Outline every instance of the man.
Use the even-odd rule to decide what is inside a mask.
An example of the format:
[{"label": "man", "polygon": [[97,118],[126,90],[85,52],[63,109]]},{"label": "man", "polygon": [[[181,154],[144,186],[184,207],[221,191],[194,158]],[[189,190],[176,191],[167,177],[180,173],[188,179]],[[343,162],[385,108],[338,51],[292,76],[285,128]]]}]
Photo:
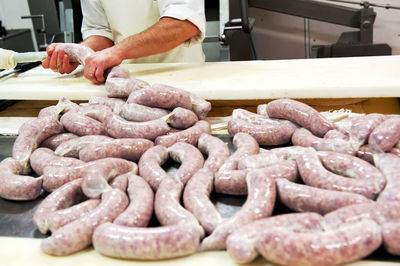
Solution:
[{"label": "man", "polygon": [[[95,83],[104,82],[104,71],[112,66],[119,65],[123,60],[130,59],[128,63],[178,62],[204,62],[204,56],[200,42],[204,39],[205,29],[204,0],[102,0],[81,0],[83,17],[82,26],[82,34],[84,40],[81,44],[92,48],[96,53],[85,60],[84,76]],[[71,73],[79,64],[69,62],[69,58],[63,50],[54,51],[56,44],[51,44],[47,49],[48,56],[42,64],[44,68],[48,68],[61,73]]]}]

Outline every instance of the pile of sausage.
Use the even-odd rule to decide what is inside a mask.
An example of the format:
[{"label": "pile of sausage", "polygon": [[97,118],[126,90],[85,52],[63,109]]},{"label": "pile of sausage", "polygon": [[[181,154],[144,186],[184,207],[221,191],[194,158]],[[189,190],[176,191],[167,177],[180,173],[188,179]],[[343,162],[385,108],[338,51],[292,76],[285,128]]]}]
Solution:
[{"label": "pile of sausage", "polygon": [[[201,251],[226,249],[236,263],[250,263],[260,254],[270,262],[285,265],[337,265],[357,260],[367,256],[383,244],[389,253],[400,256],[400,159],[397,147],[400,137],[400,118],[396,116],[373,114],[358,116],[332,122],[309,106],[290,99],[276,100],[258,107],[257,114],[240,109],[234,110],[227,129],[233,137],[234,153],[230,153],[227,143],[212,135],[209,123],[204,120],[212,105],[192,93],[164,85],[149,83],[132,78],[120,67],[115,67],[107,74],[106,89],[109,97],[92,97],[87,104],[77,105],[62,97],[57,105],[42,109],[38,117],[22,125],[13,147],[12,156],[0,162],[0,197],[13,200],[34,200],[44,191],[51,192],[36,209],[33,220],[42,234],[51,231],[51,236],[43,240],[41,246],[42,251],[52,255],[63,256],[75,253],[91,245],[101,254],[119,258],[145,260],[164,259],[185,256]],[[231,217],[224,218],[209,198],[212,191],[230,195],[247,195],[246,203]],[[75,45],[67,46],[65,51],[75,55],[78,61],[92,52]],[[294,213],[272,216],[277,201],[291,209]],[[175,172],[168,174],[163,167],[169,160],[181,164]],[[147,227],[154,213],[159,223],[159,227]],[[41,177],[29,176],[33,172]]]}]

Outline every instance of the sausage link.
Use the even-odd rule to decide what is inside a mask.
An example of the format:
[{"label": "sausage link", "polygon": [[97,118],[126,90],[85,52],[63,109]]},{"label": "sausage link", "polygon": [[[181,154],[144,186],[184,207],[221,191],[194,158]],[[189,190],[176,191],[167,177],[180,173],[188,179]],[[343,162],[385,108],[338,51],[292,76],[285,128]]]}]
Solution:
[{"label": "sausage link", "polygon": [[114,220],[114,224],[130,227],[146,227],[150,220],[153,213],[153,207],[154,195],[152,190],[146,181],[142,178],[132,173],[126,174],[128,181],[128,194],[130,202],[126,210],[122,213]]},{"label": "sausage link", "polygon": [[284,265],[337,265],[351,262],[365,257],[369,255],[381,245],[382,241],[380,226],[371,220],[367,220],[354,224],[347,224],[336,230],[317,233],[294,233],[282,228],[267,231],[263,231],[256,242],[256,248],[265,259],[273,263]]},{"label": "sausage link", "polygon": [[384,153],[380,154],[374,154],[374,161],[377,168],[382,172],[385,177],[387,182],[386,185],[379,195],[377,199],[378,202],[383,201],[400,201],[400,157],[390,153]]},{"label": "sausage link", "polygon": [[284,178],[294,182],[297,181],[298,177],[297,165],[295,161],[291,160],[287,160],[280,163],[268,166],[264,168],[252,169],[234,170],[221,172],[217,172],[214,177],[214,183],[215,191],[219,193],[231,195],[244,195],[248,194],[246,180],[246,176],[250,171],[268,175],[271,178],[275,179],[280,178]]},{"label": "sausage link", "polygon": [[374,161],[372,152],[370,150],[369,145],[362,145],[357,152],[356,156],[370,163],[370,164],[374,164]]},{"label": "sausage link", "polygon": [[325,224],[327,228],[332,228],[334,229],[339,227],[346,223],[352,223],[360,221],[366,219],[371,219],[380,224],[387,223],[385,222],[395,221],[400,219],[400,202],[374,202],[370,203],[367,203],[350,205],[339,209],[329,213],[324,216]]},{"label": "sausage link", "polygon": [[299,172],[301,177],[305,184],[315,187],[325,189],[331,190],[348,192],[360,194],[370,199],[374,199],[380,191],[375,182],[371,180],[364,180],[347,178],[330,172],[324,168],[317,154],[318,153],[306,153],[296,158],[297,163]]},{"label": "sausage link", "polygon": [[105,77],[106,79],[111,78],[109,79],[116,78],[122,78],[127,79],[131,76],[130,75],[129,71],[121,66],[117,65],[107,69],[105,72]]},{"label": "sausage link", "polygon": [[182,164],[181,165],[175,174],[175,178],[181,181],[185,185],[196,172],[203,167],[204,163],[204,158],[200,151],[194,146],[190,144],[183,142],[179,142],[168,148],[169,156],[171,158],[175,161]]},{"label": "sausage link", "polygon": [[55,50],[64,50],[67,55],[68,55],[71,62],[78,62],[82,65],[86,64],[85,63],[86,58],[94,54],[94,51],[90,48],[86,46],[80,44],[68,43],[61,43],[56,46]]},{"label": "sausage link", "polygon": [[276,179],[278,197],[283,204],[284,205],[293,210],[299,212],[316,212],[321,214],[325,214],[345,206],[354,204],[373,202],[361,195],[347,192],[333,191],[311,187],[306,185],[297,184],[284,179]]},{"label": "sausage link", "polygon": [[134,91],[130,93],[127,103],[135,103],[145,105],[151,107],[155,107],[167,109],[171,110],[177,107],[181,107],[187,109],[191,109],[192,106],[190,97],[188,93],[182,90],[169,89],[167,86],[150,86],[152,87],[147,87],[140,90]]},{"label": "sausage link", "polygon": [[128,173],[121,175],[118,176],[114,178],[110,181],[110,186],[115,189],[118,189],[124,192],[126,192],[128,185],[128,176],[132,175],[132,173],[128,172]]},{"label": "sausage link", "polygon": [[260,153],[248,156],[240,160],[238,164],[238,169],[257,168],[262,168],[278,163],[288,160],[294,159],[300,155],[306,152],[315,151],[310,148],[306,148],[299,146],[289,146],[291,147],[276,148],[269,150],[264,151],[266,152],[261,152],[260,148]]},{"label": "sausage link", "polygon": [[351,120],[351,124],[349,132],[348,132],[351,138],[351,142],[352,142],[354,148],[358,151],[359,147],[366,143],[371,133],[378,126],[386,119],[386,116],[381,114],[367,114],[369,115],[358,117],[356,117]]},{"label": "sausage link", "polygon": [[310,130],[313,134],[319,137],[323,137],[328,131],[336,128],[335,125],[328,120],[317,111],[313,108],[301,102],[289,99],[280,99],[269,102],[267,106],[267,113],[270,118],[274,118],[285,119],[293,122],[305,128]]},{"label": "sausage link", "polygon": [[356,152],[352,147],[350,142],[342,139],[338,139],[320,138],[315,136],[308,130],[304,128],[297,128],[294,132],[292,137],[292,141],[293,145],[305,147],[311,147],[318,151],[332,151],[350,154],[355,154]]},{"label": "sausage link", "polygon": [[81,188],[82,179],[76,179],[62,186],[53,192],[44,199],[37,208],[35,212],[33,217],[33,221],[41,233],[45,234],[49,229],[48,216],[53,212],[59,210],[64,209],[80,201],[84,198]]},{"label": "sausage link", "polygon": [[45,148],[38,148],[32,153],[30,161],[31,168],[35,171],[36,174],[41,175],[43,174],[44,168],[50,166],[65,167],[79,165],[83,163],[83,162],[77,159],[73,158],[63,157],[55,155],[54,154],[52,150]]},{"label": "sausage link", "polygon": [[61,134],[57,134],[45,139],[43,142],[41,142],[39,146],[42,147],[48,148],[54,151],[60,144],[66,141],[73,139],[78,138],[78,136],[72,133],[59,133]]},{"label": "sausage link", "polygon": [[219,169],[229,156],[230,152],[228,147],[226,143],[225,143],[220,139],[209,134],[204,133],[199,136],[198,142],[198,147],[201,152],[207,154],[207,159],[204,164],[204,168],[205,168],[214,173],[219,170]]},{"label": "sausage link", "polygon": [[63,126],[70,132],[80,136],[91,135],[106,135],[105,129],[103,123],[100,122],[88,116],[82,114],[75,111],[69,111],[62,116],[60,120]]},{"label": "sausage link", "polygon": [[341,131],[337,129],[334,129],[330,130],[325,134],[323,138],[326,139],[340,139],[345,141],[349,141],[349,136],[341,132]]},{"label": "sausage link", "polygon": [[41,250],[46,253],[52,255],[63,256],[71,254],[81,250],[85,248],[91,244],[94,230],[100,225],[104,223],[109,222],[116,218],[126,207],[129,201],[126,194],[117,189],[113,189],[104,193],[102,196],[101,202],[98,207],[85,215],[55,231],[49,238],[42,240],[41,246]]},{"label": "sausage link", "polygon": [[245,120],[250,123],[258,125],[265,124],[277,124],[278,120],[273,120],[263,115],[257,113],[257,114],[244,109],[238,108],[239,109],[234,109],[232,112],[232,119],[238,119]]},{"label": "sausage link", "polygon": [[108,98],[109,97],[127,98],[132,91],[134,91],[142,89],[150,86],[150,84],[145,81],[139,79],[133,78],[129,78],[112,77],[108,77],[105,83],[105,87]]},{"label": "sausage link", "polygon": [[369,180],[374,182],[377,189],[380,191],[385,187],[386,183],[386,178],[379,169],[361,159],[350,155],[334,152],[317,152],[320,159],[324,167],[337,174],[344,176],[350,177],[356,179]]},{"label": "sausage link", "polygon": [[158,119],[164,116],[168,115],[169,111],[160,108],[150,107],[147,106],[134,103],[128,103],[130,104],[126,104],[122,105],[121,110],[119,114],[121,117],[129,121],[140,122],[150,121],[153,120]]},{"label": "sausage link", "polygon": [[28,121],[23,124],[19,130],[19,133],[13,145],[12,154],[12,158],[13,158],[21,162],[24,167],[23,173],[28,173],[28,162],[32,153],[38,146],[42,141],[51,136],[62,132],[63,128],[62,124],[54,117],[50,116],[45,116],[47,117],[33,119]]},{"label": "sausage link", "polygon": [[116,138],[143,138],[152,140],[161,135],[167,133],[170,129],[164,118],[143,122],[135,122],[127,121],[118,115],[113,113],[108,113],[105,119],[105,125],[107,133],[112,136]]},{"label": "sausage link", "polygon": [[167,121],[172,127],[179,129],[185,129],[190,127],[195,124],[198,120],[198,118],[196,114],[190,110],[179,107],[176,107],[171,113]]},{"label": "sausage link", "polygon": [[284,121],[280,122],[274,121],[275,122],[270,124],[265,123],[261,124],[254,124],[241,119],[231,119],[228,123],[228,131],[230,135],[234,135],[240,132],[246,133],[254,137],[260,145],[278,145],[290,142],[293,133],[297,127],[296,125],[288,121]]},{"label": "sausage link", "polygon": [[395,118],[390,118],[386,120],[381,123],[373,130],[368,139],[368,141],[370,148],[373,153],[377,153],[389,151],[395,146],[395,144],[399,142],[400,138],[400,118],[394,117]]},{"label": "sausage link", "polygon": [[400,254],[400,221],[395,221],[397,222],[389,222],[382,224],[382,234],[384,246],[386,251],[391,254],[394,255],[399,256]]},{"label": "sausage link", "polygon": [[83,148],[79,151],[79,159],[86,162],[109,157],[122,158],[128,160],[137,162],[145,151],[154,146],[154,144],[150,140],[137,138],[138,139],[130,138],[124,138],[122,139],[118,139],[112,140],[105,142],[96,142],[87,146]]},{"label": "sausage link", "polygon": [[141,157],[138,164],[140,176],[144,178],[149,184],[154,191],[156,191],[163,179],[169,178],[169,176],[160,166],[167,161],[169,157],[167,148],[161,145],[157,145],[147,150]]},{"label": "sausage link", "polygon": [[266,218],[258,220],[240,228],[232,233],[227,239],[226,244],[229,255],[238,263],[242,264],[249,263],[255,259],[258,255],[258,253],[255,247],[257,237],[263,230],[273,228],[284,228],[289,231],[296,233],[303,232],[308,232],[315,233],[323,230],[322,226],[323,218],[322,216],[316,213],[290,213]]},{"label": "sausage link", "polygon": [[100,199],[90,199],[85,201],[67,208],[56,211],[49,213],[46,217],[46,221],[48,225],[49,231],[53,232],[65,225],[79,218],[93,210],[100,204]]},{"label": "sausage link", "polygon": [[104,122],[105,117],[108,113],[113,111],[111,108],[105,105],[99,104],[87,104],[83,105],[79,105],[79,106],[75,111],[79,113],[94,119],[102,123]]},{"label": "sausage link", "polygon": [[193,175],[186,185],[183,195],[183,200],[185,208],[191,212],[197,219],[201,225],[208,234],[212,233],[217,226],[222,222],[222,217],[216,207],[211,201],[209,197],[213,189],[213,173],[210,169],[206,168],[202,168]]},{"label": "sausage link", "polygon": [[170,86],[162,84],[153,84],[152,87],[158,89],[170,91],[175,91],[175,93],[187,94],[189,95],[192,106],[185,109],[192,109],[193,112],[197,115],[200,120],[204,120],[207,116],[208,113],[211,109],[211,103],[207,101],[206,101],[201,97],[197,95],[194,93]]},{"label": "sausage link", "polygon": [[119,114],[122,108],[122,107],[125,103],[125,101],[121,99],[115,98],[110,98],[102,96],[91,96],[88,101],[89,105],[96,105],[98,104],[107,106],[112,109],[114,113]]},{"label": "sausage link", "polygon": [[110,223],[105,223],[96,229],[93,236],[93,245],[96,251],[107,256],[129,259],[152,260],[176,258],[192,254],[197,251],[201,237],[196,224],[186,223],[182,223],[168,226],[144,228],[134,227],[127,227]]},{"label": "sausage link", "polygon": [[89,198],[98,198],[101,194],[110,189],[108,182],[111,179],[117,176],[130,172],[137,175],[137,165],[133,162],[118,158],[107,158],[94,161],[94,165],[86,170],[83,177],[82,185],[82,190],[85,195]]},{"label": "sausage link", "polygon": [[66,141],[60,144],[55,150],[55,155],[63,156],[68,157],[72,157],[79,158],[79,154],[80,150],[89,145],[93,143],[98,143],[102,142],[103,143],[114,140],[114,139],[106,136],[100,135],[89,135],[87,136],[83,136]]},{"label": "sausage link", "polygon": [[164,136],[160,136],[155,139],[155,144],[158,145],[162,145],[166,147],[169,147],[178,142],[185,142],[196,146],[198,139],[202,133],[206,133],[210,134],[211,133],[211,129],[210,125],[207,121],[203,120],[199,120],[201,121],[196,122],[193,126],[184,130],[166,135]]},{"label": "sausage link", "polygon": [[212,234],[203,240],[200,246],[200,250],[213,250],[224,249],[226,246],[226,239],[231,233],[245,225],[259,219],[267,217],[271,215],[274,207],[276,195],[275,180],[268,177],[265,173],[255,172],[249,172],[246,178],[249,193],[246,201],[242,208],[231,217],[216,227]]},{"label": "sausage link", "polygon": [[265,117],[268,117],[267,108],[267,104],[261,104],[257,106],[257,114],[261,115]]},{"label": "sausage link", "polygon": [[9,157],[0,162],[0,197],[11,200],[33,200],[40,196],[42,182],[42,178],[36,178],[29,176],[20,175],[20,173],[24,172],[24,168],[23,164],[19,161],[15,159]]}]

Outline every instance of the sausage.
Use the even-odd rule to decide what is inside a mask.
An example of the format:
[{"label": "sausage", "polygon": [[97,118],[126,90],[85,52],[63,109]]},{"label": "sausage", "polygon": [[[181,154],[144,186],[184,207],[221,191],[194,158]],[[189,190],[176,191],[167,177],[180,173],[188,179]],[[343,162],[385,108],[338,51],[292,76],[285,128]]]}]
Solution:
[{"label": "sausage", "polygon": [[397,222],[389,222],[382,224],[381,229],[382,227],[382,232],[383,242],[385,249],[387,252],[393,255],[399,256],[400,254],[400,238],[399,240],[400,234],[400,221],[395,221]]},{"label": "sausage", "polygon": [[261,104],[257,106],[257,114],[261,115],[265,117],[268,117],[267,108],[267,104]]},{"label": "sausage", "polygon": [[292,138],[293,145],[305,147],[311,147],[318,151],[334,151],[349,154],[355,154],[356,152],[352,147],[350,142],[342,139],[338,139],[320,138],[315,136],[308,130],[304,128],[299,128],[294,131]]},{"label": "sausage", "polygon": [[265,123],[261,124],[254,124],[241,119],[231,119],[228,123],[228,131],[230,135],[234,135],[240,132],[246,133],[254,137],[260,145],[277,145],[289,143],[293,133],[297,127],[296,125],[288,121],[284,121],[280,122],[274,121],[275,122],[270,124]]},{"label": "sausage", "polygon": [[42,142],[41,142],[39,146],[42,147],[48,148],[54,151],[60,144],[66,141],[73,139],[78,138],[78,136],[72,133],[61,133],[52,136],[46,139]]},{"label": "sausage", "polygon": [[269,230],[273,228],[284,228],[289,231],[296,233],[303,232],[308,232],[315,233],[323,230],[322,224],[323,222],[323,217],[316,213],[290,213],[261,219],[246,225],[233,232],[227,239],[226,243],[228,254],[234,259],[236,263],[244,264],[249,263],[255,259],[258,255],[255,245],[259,234],[264,230]]},{"label": "sausage", "polygon": [[169,176],[160,166],[167,161],[169,157],[167,148],[161,145],[157,145],[147,150],[141,157],[138,164],[139,168],[139,172],[140,176],[144,178],[149,184],[155,192],[163,179],[169,178]]},{"label": "sausage", "polygon": [[381,170],[387,181],[386,185],[379,195],[377,199],[378,202],[383,201],[400,201],[400,157],[390,153],[383,153],[381,154],[374,154],[374,160],[375,164],[378,169]]},{"label": "sausage", "polygon": [[84,194],[89,198],[96,198],[106,191],[110,189],[110,186],[108,185],[108,181],[116,176],[124,174],[128,172],[132,172],[133,174],[137,174],[137,165],[134,163],[123,159],[117,158],[107,158],[94,161],[94,166],[88,167],[84,173],[81,187]]},{"label": "sausage", "polygon": [[100,201],[99,199],[90,199],[85,201],[67,208],[59,210],[49,213],[46,217],[46,221],[48,225],[49,231],[53,232],[65,225],[81,217],[89,212],[93,210],[99,205]]},{"label": "sausage", "polygon": [[146,227],[151,219],[153,212],[153,207],[154,195],[152,190],[146,181],[142,178],[132,173],[126,174],[128,181],[128,193],[130,202],[126,210],[122,213],[114,220],[114,224],[130,227]]},{"label": "sausage", "polygon": [[222,217],[216,207],[211,201],[209,197],[213,189],[213,172],[208,168],[202,168],[193,175],[186,185],[183,195],[183,200],[185,208],[188,210],[196,217],[200,224],[208,234],[212,233],[217,226],[222,222]]},{"label": "sausage", "polygon": [[167,110],[159,108],[151,107],[134,103],[129,103],[131,104],[124,104],[121,106],[121,110],[119,114],[121,117],[129,121],[142,122],[154,120],[162,117],[168,115],[169,112]]},{"label": "sausage", "polygon": [[51,213],[71,206],[85,198],[84,197],[81,188],[82,179],[76,179],[62,186],[53,192],[44,199],[37,208],[35,212],[33,217],[33,221],[41,233],[45,234],[49,229],[48,217]]},{"label": "sausage", "polygon": [[129,201],[126,194],[117,189],[113,189],[106,192],[102,195],[101,203],[95,209],[76,220],[58,229],[48,238],[41,241],[41,250],[46,253],[52,255],[63,256],[71,254],[83,249],[90,245],[92,241],[92,236],[95,229],[100,225],[104,223],[109,222],[116,218],[126,207]]},{"label": "sausage", "polygon": [[88,116],[79,113],[75,111],[69,111],[61,117],[60,121],[65,128],[70,132],[80,136],[91,135],[105,135],[106,133],[103,123],[100,122]]},{"label": "sausage", "polygon": [[108,98],[109,97],[127,98],[132,91],[134,91],[142,89],[150,86],[150,84],[145,81],[139,79],[133,78],[127,78],[111,77],[109,76],[106,81],[105,83],[105,87]]},{"label": "sausage", "polygon": [[158,145],[162,145],[166,147],[169,147],[178,142],[185,142],[194,145],[196,145],[198,139],[202,133],[206,133],[211,134],[211,129],[210,125],[207,121],[203,120],[199,120],[201,121],[196,122],[193,126],[184,130],[166,135],[164,136],[160,136],[155,139],[155,144]]},{"label": "sausage", "polygon": [[67,55],[69,56],[70,62],[78,62],[82,65],[86,64],[85,63],[86,58],[95,53],[94,52],[91,48],[80,44],[68,43],[61,43],[57,45],[55,49],[56,51],[60,50],[64,50]]},{"label": "sausage", "polygon": [[188,94],[190,98],[192,104],[191,108],[185,108],[188,109],[192,109],[193,112],[197,115],[200,120],[204,120],[207,116],[208,113],[211,109],[211,103],[207,101],[206,101],[201,97],[197,95],[194,93],[170,86],[162,84],[153,84],[152,87],[157,89],[169,91],[175,91],[175,93]]},{"label": "sausage", "polygon": [[196,114],[190,110],[179,107],[178,107],[173,110],[168,118],[167,122],[173,127],[179,129],[185,129],[190,127],[198,121],[198,118]]},{"label": "sausage", "polygon": [[179,180],[185,185],[190,178],[200,169],[204,166],[204,157],[198,149],[192,145],[184,142],[179,142],[168,148],[169,156],[171,158],[175,161],[181,164],[179,168],[176,172],[174,177]]},{"label": "sausage", "polygon": [[93,236],[93,245],[96,251],[104,255],[126,259],[154,260],[175,258],[189,255],[195,253],[198,248],[200,240],[200,234],[196,228],[196,224],[186,223],[182,223],[168,226],[144,228],[134,227],[127,227],[110,223],[105,223],[96,229]]},{"label": "sausage", "polygon": [[226,246],[226,238],[233,232],[239,228],[256,220],[267,217],[271,215],[274,207],[276,195],[275,181],[271,178],[269,178],[267,174],[258,172],[249,172],[246,178],[249,193],[246,201],[242,208],[231,217],[216,227],[212,234],[203,240],[200,246],[200,250],[213,250],[224,249]]},{"label": "sausage", "polygon": [[131,92],[128,98],[127,103],[135,103],[145,105],[151,107],[155,107],[167,109],[171,110],[177,107],[183,107],[181,108],[191,109],[192,105],[190,97],[188,93],[182,90],[171,89],[166,86],[152,86],[148,87],[135,91]]},{"label": "sausage", "polygon": [[102,142],[103,143],[114,140],[114,139],[107,136],[99,135],[90,135],[86,136],[83,136],[66,141],[60,144],[55,150],[55,155],[79,158],[79,154],[80,150],[89,145],[93,143],[98,143]]},{"label": "sausage", "polygon": [[340,139],[345,141],[349,141],[349,136],[343,133],[337,129],[333,129],[331,130],[330,130],[325,134],[323,138],[326,139]]},{"label": "sausage", "polygon": [[266,230],[261,233],[256,242],[256,247],[259,253],[267,260],[275,264],[288,265],[336,265],[343,264],[360,259],[369,255],[381,245],[382,241],[380,226],[370,219],[353,224],[347,224],[336,230],[328,231],[317,233],[294,233],[283,228],[279,228],[272,230]]},{"label": "sausage", "polygon": [[103,123],[105,118],[106,114],[113,111],[111,108],[105,105],[99,104],[87,104],[83,105],[78,105],[80,106],[74,110],[79,113],[94,119],[98,121]]},{"label": "sausage", "polygon": [[87,146],[83,148],[79,151],[79,159],[86,162],[109,157],[122,158],[128,160],[137,162],[144,152],[155,145],[150,140],[137,138],[124,138],[122,139],[118,139],[112,140],[105,142],[96,142]]},{"label": "sausage", "polygon": [[368,139],[368,141],[370,148],[373,153],[378,153],[383,152],[390,151],[400,139],[400,117],[393,117],[395,118],[390,118],[386,120],[381,123],[373,130]]},{"label": "sausage", "polygon": [[244,109],[238,108],[239,109],[234,109],[232,112],[232,118],[234,119],[238,119],[245,120],[250,123],[259,125],[262,124],[276,124],[275,122],[279,121],[277,120],[273,120],[268,118],[267,116],[263,115],[257,113],[257,114]]},{"label": "sausage", "polygon": [[366,143],[372,131],[383,122],[386,118],[386,116],[381,114],[367,114],[369,115],[358,117],[356,117],[351,120],[351,124],[349,132],[348,132],[351,138],[351,140],[355,149],[358,150],[359,147]]},{"label": "sausage", "polygon": [[370,164],[374,164],[374,161],[372,152],[370,150],[369,145],[362,145],[357,152],[356,156],[370,163]]},{"label": "sausage", "polygon": [[382,224],[386,222],[395,221],[400,219],[400,202],[373,202],[371,203],[367,203],[350,205],[339,209],[325,215],[324,218],[325,224],[327,228],[334,229],[339,227],[346,223],[352,223],[357,222],[361,220],[367,219],[371,219],[378,223],[378,224]]},{"label": "sausage", "polygon": [[41,175],[42,175],[45,167],[52,166],[65,167],[79,165],[83,163],[83,162],[77,159],[73,158],[63,157],[55,155],[54,154],[52,150],[45,148],[38,148],[32,153],[30,161],[31,168],[35,171],[36,174]]},{"label": "sausage", "polygon": [[305,184],[315,187],[325,189],[331,190],[348,192],[360,194],[370,199],[374,199],[380,191],[375,182],[371,180],[367,180],[355,179],[347,178],[330,172],[324,168],[317,154],[318,153],[306,153],[296,158],[298,169],[301,177]]},{"label": "sausage", "polygon": [[128,176],[132,175],[134,173],[129,172],[128,173],[121,175],[118,176],[114,178],[110,181],[110,186],[115,189],[118,189],[124,192],[126,192],[128,185]]},{"label": "sausage", "polygon": [[344,176],[350,177],[356,179],[369,180],[374,182],[378,190],[382,190],[386,184],[386,178],[379,169],[368,163],[363,160],[353,156],[345,154],[333,152],[326,152],[317,152],[320,159],[324,167],[337,174]]},{"label": "sausage", "polygon": [[306,152],[315,151],[311,148],[306,148],[299,146],[288,146],[290,147],[276,148],[245,157],[239,161],[238,165],[238,169],[257,168],[262,168],[278,163],[288,160],[294,159],[298,156]]},{"label": "sausage", "polygon": [[316,212],[321,214],[325,214],[348,205],[354,204],[371,202],[372,201],[361,195],[347,192],[333,191],[311,187],[306,185],[297,184],[284,179],[276,179],[278,197],[283,204],[284,205],[293,210],[299,212]]},{"label": "sausage", "polygon": [[115,138],[143,138],[152,140],[161,135],[167,133],[170,129],[164,118],[143,122],[135,122],[127,121],[121,117],[113,113],[108,113],[105,119],[105,126],[107,133],[111,136]]},{"label": "sausage", "polygon": [[203,236],[204,232],[193,215],[182,207],[179,203],[180,196],[183,186],[181,182],[170,177],[168,177],[161,182],[155,196],[155,210],[157,218],[163,226],[154,228],[150,228],[128,227],[109,223],[99,227],[95,232],[93,236],[93,244],[96,250],[102,254],[114,257],[134,259],[163,259],[179,257],[191,254],[197,251],[200,240]]},{"label": "sausage", "polygon": [[122,108],[122,107],[125,103],[125,101],[121,99],[115,98],[111,98],[100,96],[91,96],[88,101],[89,105],[95,105],[99,104],[107,106],[112,109],[114,113],[119,114]]},{"label": "sausage", "polygon": [[[101,167],[110,167],[114,164],[122,163],[124,167],[123,169],[118,169],[119,171],[123,171],[127,168],[129,169],[125,171],[135,170],[136,166],[133,162],[129,162],[125,160],[117,158],[105,158],[75,166],[65,167],[61,167],[49,166],[44,169],[43,178],[43,182],[42,186],[44,190],[48,191],[52,191],[58,188],[64,184],[74,180],[82,177],[88,173],[95,172],[99,170],[105,170]],[[114,173],[118,175],[118,172]],[[108,177],[112,178],[113,176]]]},{"label": "sausage", "polygon": [[38,146],[42,141],[51,136],[62,132],[63,128],[62,124],[53,116],[46,116],[46,117],[29,120],[23,124],[19,130],[19,133],[13,145],[12,154],[12,158],[13,158],[21,162],[24,167],[23,173],[28,173],[28,162],[32,153]]},{"label": "sausage", "polygon": [[0,162],[0,197],[11,200],[33,200],[40,196],[42,182],[42,178],[36,178],[29,176],[20,175],[24,170],[24,165],[19,161],[15,159],[9,157]]},{"label": "sausage", "polygon": [[251,135],[244,133],[238,133],[236,134],[235,134],[232,141],[234,146],[236,147],[236,151],[226,160],[224,164],[220,167],[219,172],[223,172],[225,171],[238,169],[238,166],[239,162],[248,156],[259,153],[259,146],[257,142]]},{"label": "sausage", "polygon": [[219,169],[228,157],[229,157],[230,153],[228,145],[218,138],[206,133],[202,133],[199,137],[197,146],[201,152],[207,154],[207,159],[204,164],[204,167],[214,173],[219,170]]},{"label": "sausage", "polygon": [[315,135],[319,137],[323,137],[328,131],[336,128],[335,125],[328,120],[317,111],[313,108],[301,102],[290,99],[278,99],[268,103],[267,108],[268,117],[273,118],[285,119],[293,122],[311,131]]},{"label": "sausage", "polygon": [[284,178],[294,182],[297,181],[298,177],[297,165],[295,161],[291,160],[287,160],[280,163],[268,166],[264,168],[235,170],[221,172],[217,172],[214,177],[214,183],[215,191],[219,193],[231,195],[246,195],[248,191],[247,192],[246,176],[250,171],[262,174],[265,174],[274,179],[280,178]]}]

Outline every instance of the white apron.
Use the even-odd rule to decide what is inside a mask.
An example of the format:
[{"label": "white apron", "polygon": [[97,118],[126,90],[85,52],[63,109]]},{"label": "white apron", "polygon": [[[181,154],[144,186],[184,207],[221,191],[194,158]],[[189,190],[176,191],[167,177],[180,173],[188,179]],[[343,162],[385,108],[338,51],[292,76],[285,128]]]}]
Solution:
[{"label": "white apron", "polygon": [[[120,42],[127,37],[141,32],[155,24],[160,18],[157,0],[101,0],[108,21],[113,34],[115,43]],[[188,47],[183,44],[167,52],[162,53],[141,58],[127,60],[123,63],[148,63],[171,62],[204,62],[204,52],[203,54],[201,43],[197,43]]]}]

